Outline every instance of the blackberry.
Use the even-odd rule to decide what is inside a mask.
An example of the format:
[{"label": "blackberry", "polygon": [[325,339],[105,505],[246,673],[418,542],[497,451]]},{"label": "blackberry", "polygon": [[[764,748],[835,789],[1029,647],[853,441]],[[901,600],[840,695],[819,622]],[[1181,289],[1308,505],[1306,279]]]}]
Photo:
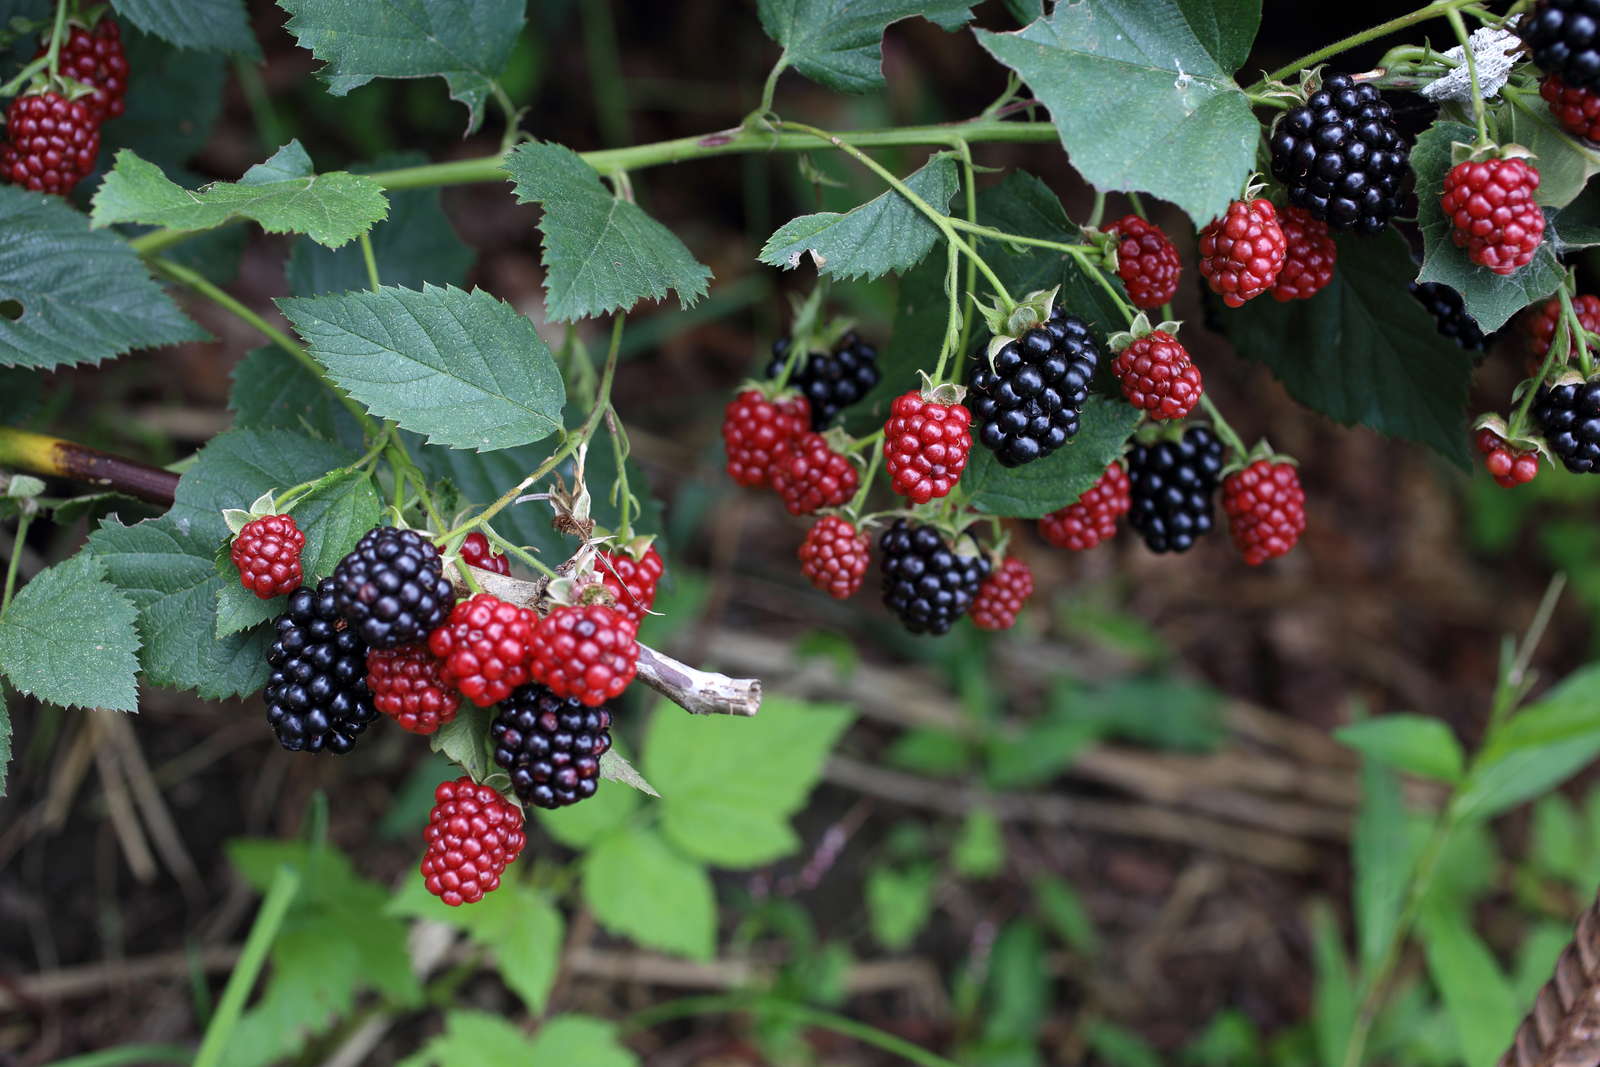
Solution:
[{"label": "blackberry", "polygon": [[1196,539],[1213,529],[1213,501],[1223,464],[1223,445],[1211,430],[1202,426],[1188,428],[1179,442],[1165,441],[1150,445],[1135,445],[1128,454],[1131,504],[1130,521],[1152,551],[1180,553],[1192,547]]},{"label": "blackberry", "polygon": [[1286,185],[1289,201],[1335,228],[1373,234],[1381,232],[1399,208],[1399,189],[1407,168],[1407,144],[1392,121],[1392,110],[1371,84],[1357,85],[1347,74],[1330,75],[1304,105],[1284,114],[1275,125],[1271,140],[1271,173]]},{"label": "blackberry", "polygon": [[1474,318],[1466,312],[1464,300],[1460,293],[1450,286],[1437,282],[1413,283],[1409,283],[1409,291],[1425,307],[1435,320],[1440,334],[1452,340],[1463,349],[1482,351],[1487,347],[1487,338]]},{"label": "blackberry", "polygon": [[[877,349],[850,330],[843,336],[830,352],[809,352],[797,363],[787,382],[809,400],[811,429],[820,431],[830,426],[843,409],[859,401],[880,382],[881,374],[877,362]],[[787,362],[791,342],[787,337],[774,342],[766,376],[774,380],[781,375]]]},{"label": "blackberry", "polygon": [[563,807],[593,796],[598,786],[600,757],[611,748],[611,712],[606,705],[590,707],[573,698],[562,698],[536,682],[516,689],[501,705],[501,711],[490,727],[495,762],[509,773],[515,794],[523,801],[548,810]]},{"label": "blackberry", "polygon": [[1551,387],[1541,387],[1535,399],[1533,414],[1551,450],[1562,462],[1568,470],[1577,473],[1600,473],[1600,378],[1587,381],[1573,381]]},{"label": "blackberry", "polygon": [[884,602],[912,633],[944,634],[969,609],[978,590],[990,570],[989,560],[979,555],[969,556],[957,553],[936,529],[900,518],[880,536],[879,547],[882,561]]},{"label": "blackberry", "polygon": [[339,563],[333,572],[339,614],[346,619],[364,642],[373,648],[391,648],[420,641],[443,622],[455,601],[451,584],[442,574],[442,564],[438,549],[419,532],[381,525],[368,531]]},{"label": "blackberry", "polygon": [[1517,31],[1530,50],[1534,63],[1546,73],[1558,75],[1567,85],[1589,89],[1600,87],[1600,0],[1541,0],[1534,11],[1520,20]]},{"label": "blackberry", "polygon": [[1057,306],[1048,321],[1002,346],[991,363],[981,349],[970,374],[967,405],[972,412],[978,441],[995,453],[1002,466],[1015,467],[1050,455],[1078,432],[1080,414],[1101,355],[1085,322]]},{"label": "blackberry", "polygon": [[313,588],[303,586],[290,595],[288,610],[275,621],[276,639],[266,657],[272,669],[264,695],[268,721],[282,747],[290,751],[327,751],[342,755],[353,747],[356,739],[377,716],[366,682],[368,647],[350,627],[343,625],[336,609],[336,586],[330,577]]}]

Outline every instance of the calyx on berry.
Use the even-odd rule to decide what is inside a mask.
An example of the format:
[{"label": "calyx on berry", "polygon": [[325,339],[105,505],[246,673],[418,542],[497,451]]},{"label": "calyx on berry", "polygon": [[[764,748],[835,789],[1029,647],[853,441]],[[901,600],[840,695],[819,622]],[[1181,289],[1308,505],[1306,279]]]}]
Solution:
[{"label": "calyx on berry", "polygon": [[[1479,416],[1471,425],[1471,431],[1474,438],[1484,429],[1488,429],[1513,450],[1520,452],[1535,452],[1542,458],[1554,464],[1557,458],[1552,454],[1546,441],[1542,436],[1524,430],[1521,434],[1513,435],[1505,418],[1497,413],[1489,412]],[[1552,385],[1565,382],[1582,382],[1581,376],[1569,372],[1552,381]],[[1529,381],[1521,384],[1518,388],[1519,394],[1534,385]]]},{"label": "calyx on berry", "polygon": [[280,507],[277,501],[277,493],[270,489],[258,497],[247,509],[223,509],[222,516],[231,534],[237,536],[244,526],[257,519],[272,515],[289,512],[290,507]]},{"label": "calyx on berry", "polygon": [[[1006,344],[1016,340],[1028,331],[1049,321],[1060,286],[1051,289],[1032,292],[1008,309],[1002,307],[998,298],[992,306],[974,300],[992,336],[984,355],[992,367],[996,355]],[[940,403],[959,403],[961,396],[952,401],[930,397],[925,390],[923,395]]]},{"label": "calyx on berry", "polygon": [[1176,338],[1182,325],[1181,321],[1163,321],[1152,326],[1147,315],[1141,311],[1131,322],[1128,330],[1112,333],[1108,339],[1108,344],[1114,352],[1120,353],[1137,340],[1158,332],[1165,333]]}]

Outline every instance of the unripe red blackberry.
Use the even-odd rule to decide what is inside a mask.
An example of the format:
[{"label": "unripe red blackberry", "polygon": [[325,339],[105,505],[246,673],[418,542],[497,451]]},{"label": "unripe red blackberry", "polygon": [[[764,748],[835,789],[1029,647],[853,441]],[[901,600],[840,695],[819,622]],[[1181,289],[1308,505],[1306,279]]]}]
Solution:
[{"label": "unripe red blackberry", "polygon": [[870,553],[868,537],[841,517],[830,515],[820,519],[809,530],[797,553],[802,565],[802,573],[815,587],[837,599],[844,599],[854,594],[862,583],[868,565]]},{"label": "unripe red blackberry", "polygon": [[1232,540],[1247,564],[1254,566],[1290,552],[1306,528],[1305,497],[1294,464],[1261,458],[1227,476],[1222,483],[1223,509],[1228,518]]},{"label": "unripe red blackberry", "polygon": [[474,531],[463,540],[460,550],[462,560],[470,566],[508,576],[510,572],[510,561],[506,555],[494,552],[486,535],[479,531]]},{"label": "unripe red blackberry", "polygon": [[636,674],[638,654],[635,623],[625,615],[609,607],[595,604],[584,606],[556,606],[536,626],[528,663],[532,679],[544,685],[558,696],[574,698],[591,707],[619,697]]},{"label": "unripe red blackberry", "polygon": [[1212,221],[1201,231],[1199,240],[1200,270],[1210,287],[1230,307],[1238,307],[1269,289],[1282,269],[1286,250],[1286,242],[1273,204],[1263,199],[1233,202],[1222,216]]},{"label": "unripe red blackberry", "polygon": [[1105,231],[1117,235],[1118,273],[1128,292],[1130,302],[1139,309],[1153,310],[1173,301],[1181,275],[1181,258],[1175,246],[1160,228],[1134,214],[1129,214],[1107,226]]},{"label": "unripe red blackberry", "polygon": [[445,622],[428,636],[428,649],[441,661],[440,679],[481,707],[496,703],[529,680],[528,663],[536,621],[531,610],[508,603],[486,592],[455,604]]},{"label": "unripe red blackberry", "polygon": [[1040,518],[1038,526],[1040,534],[1050,545],[1075,551],[1087,550],[1115,536],[1117,521],[1130,509],[1130,485],[1127,473],[1120,462],[1113,460],[1099,480],[1074,503]]},{"label": "unripe red blackberry", "polygon": [[[61,74],[91,87],[95,91],[83,98],[99,122],[124,114],[129,71],[118,24],[107,15],[102,15],[93,30],[80,26],[73,26],[58,55],[58,68]],[[47,55],[47,48],[42,46],[34,58]]]},{"label": "unripe red blackberry", "polygon": [[1113,361],[1111,369],[1121,384],[1123,394],[1130,404],[1149,413],[1150,418],[1157,420],[1179,419],[1189,414],[1203,394],[1203,378],[1179,339],[1163,330],[1155,330],[1138,336],[1123,334],[1120,340],[1113,338],[1114,344],[1125,341],[1126,345]]},{"label": "unripe red blackberry", "polygon": [[924,395],[922,391],[914,390],[897,397],[892,403],[890,416],[885,425],[883,449],[885,468],[890,476],[892,489],[917,505],[948,494],[965,468],[972,443],[970,410],[960,403],[943,403]]},{"label": "unripe red blackberry", "polygon": [[239,574],[242,586],[264,600],[294,591],[299,587],[303,576],[300,557],[306,540],[292,516],[284,514],[263,516],[246,523],[234,538],[230,548],[230,557]]},{"label": "unripe red blackberry", "polygon": [[807,431],[810,420],[808,403],[803,396],[788,396],[769,401],[758,389],[747,389],[739,394],[725,409],[722,432],[727,457],[726,472],[739,485],[751,488],[764,488],[770,486],[770,469],[780,446],[791,438]]},{"label": "unripe red blackberry", "polygon": [[601,582],[614,596],[616,610],[629,618],[637,625],[641,624],[653,607],[659,583],[664,571],[664,561],[652,543],[637,560],[625,546],[612,552],[602,551],[597,554],[596,566]]},{"label": "unripe red blackberry", "polygon": [[1539,470],[1538,452],[1521,450],[1512,447],[1497,433],[1488,427],[1482,427],[1475,436],[1474,442],[1478,450],[1484,457],[1484,466],[1501,488],[1512,488],[1533,481]]},{"label": "unripe red blackberry", "polygon": [[1272,296],[1279,302],[1309,299],[1326,286],[1332,279],[1337,258],[1337,246],[1328,233],[1328,227],[1299,208],[1289,207],[1282,213],[1281,222],[1286,242],[1284,266],[1272,288]]},{"label": "unripe red blackberry", "polygon": [[1540,93],[1558,122],[1568,133],[1591,142],[1600,142],[1600,92],[1566,85],[1558,75],[1545,76],[1540,85]]},{"label": "unripe red blackberry", "polygon": [[814,432],[807,432],[791,438],[779,447],[770,472],[771,487],[779,494],[791,515],[805,515],[826,508],[843,506],[851,500],[859,486],[859,473],[849,458],[832,450],[824,436]]},{"label": "unripe red blackberry", "polygon": [[567,806],[594,795],[600,778],[600,757],[611,748],[611,710],[605,706],[588,707],[577,699],[559,697],[543,686],[535,683],[519,688],[501,704],[501,711],[491,725],[490,735],[495,745],[493,759],[510,774],[513,790],[521,800],[546,810]]},{"label": "unripe red blackberry", "polygon": [[1026,563],[1015,557],[1007,556],[999,567],[984,580],[968,612],[977,627],[989,631],[1000,631],[1012,628],[1026,601],[1034,591],[1034,580],[1031,570]]},{"label": "unripe red blackberry", "polygon": [[430,735],[456,718],[460,697],[443,678],[443,664],[425,644],[412,644],[393,649],[376,649],[368,651],[366,681],[375,708],[394,719],[406,731],[422,735]]},{"label": "unripe red blackberry", "polygon": [[1539,173],[1523,158],[1499,158],[1459,163],[1445,175],[1440,203],[1443,213],[1451,223],[1453,243],[1467,250],[1468,258],[1498,274],[1511,275],[1531,261],[1543,239],[1545,216],[1533,196],[1540,183]]},{"label": "unripe red blackberry", "polygon": [[100,143],[99,122],[85,101],[70,101],[56,92],[48,91],[15,97],[6,110],[6,141],[0,148],[0,176],[13,185],[50,194],[64,195],[93,170]]},{"label": "unripe red blackberry", "polygon": [[525,843],[522,811],[491,788],[474,782],[469,775],[439,784],[435,792],[435,801],[424,836],[427,847],[420,869],[427,889],[452,907],[475,902],[498,887],[504,870],[520,853]]},{"label": "unripe red blackberry", "polygon": [[[1557,297],[1546,301],[1529,321],[1529,332],[1530,350],[1533,356],[1540,359],[1547,354],[1555,337],[1557,328],[1562,316],[1561,300]],[[1600,333],[1600,297],[1589,294],[1581,294],[1572,298],[1573,308],[1581,326],[1587,332]],[[1568,334],[1568,359],[1576,359],[1582,341],[1574,334]],[[1589,350],[1594,351],[1592,343]]]}]

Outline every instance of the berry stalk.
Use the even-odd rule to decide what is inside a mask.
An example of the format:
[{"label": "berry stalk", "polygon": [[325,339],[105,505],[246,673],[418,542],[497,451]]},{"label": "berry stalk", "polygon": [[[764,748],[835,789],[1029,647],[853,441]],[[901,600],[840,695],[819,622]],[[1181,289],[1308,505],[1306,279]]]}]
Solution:
[{"label": "berry stalk", "polygon": [[1423,7],[1342,39],[1308,54],[1273,72],[1246,89],[1246,93],[1257,93],[1265,89],[1271,81],[1279,81],[1341,53],[1422,22],[1471,6],[1473,0],[1435,0]]}]

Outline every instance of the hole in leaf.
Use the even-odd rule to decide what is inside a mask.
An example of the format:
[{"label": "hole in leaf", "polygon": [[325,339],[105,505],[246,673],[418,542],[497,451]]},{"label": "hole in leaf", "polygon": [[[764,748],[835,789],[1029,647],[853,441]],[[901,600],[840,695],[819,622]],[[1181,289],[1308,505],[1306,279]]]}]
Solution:
[{"label": "hole in leaf", "polygon": [[18,301],[11,299],[0,299],[0,318],[11,321],[15,321],[21,318],[24,312],[23,305]]}]

